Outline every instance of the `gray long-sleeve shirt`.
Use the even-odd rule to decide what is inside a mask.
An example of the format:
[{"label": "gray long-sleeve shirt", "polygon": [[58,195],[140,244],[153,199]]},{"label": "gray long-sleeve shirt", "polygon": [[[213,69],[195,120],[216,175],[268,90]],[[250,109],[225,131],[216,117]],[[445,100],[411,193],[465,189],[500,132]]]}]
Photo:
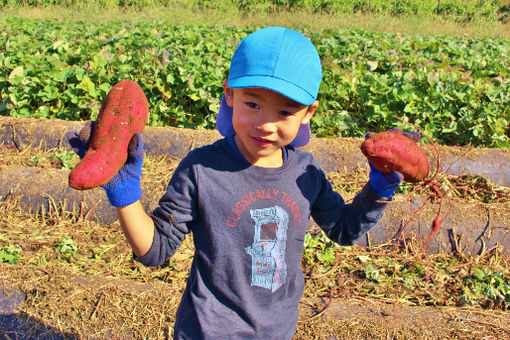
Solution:
[{"label": "gray long-sleeve shirt", "polygon": [[177,312],[174,333],[175,339],[290,339],[295,332],[298,316],[298,304],[304,290],[304,279],[300,264],[303,252],[305,235],[311,216],[332,240],[344,245],[351,244],[377,223],[386,204],[376,201],[389,200],[375,193],[367,184],[350,205],[345,203],[341,196],[333,190],[325,175],[311,154],[303,151],[287,147],[287,160],[281,168],[262,168],[251,165],[228,145],[227,138],[210,145],[193,150],[181,162],[170,181],[167,191],[152,214],[155,224],[154,242],[148,253],[137,260],[148,266],[157,266],[173,255],[187,233],[192,232],[196,251],[187,285]]}]

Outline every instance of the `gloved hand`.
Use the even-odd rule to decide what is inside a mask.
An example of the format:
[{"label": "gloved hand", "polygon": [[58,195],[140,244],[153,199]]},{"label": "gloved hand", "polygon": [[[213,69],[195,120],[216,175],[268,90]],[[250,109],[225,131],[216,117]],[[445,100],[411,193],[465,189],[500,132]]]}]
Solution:
[{"label": "gloved hand", "polygon": [[394,171],[388,174],[385,174],[378,170],[368,161],[371,170],[369,174],[369,183],[371,187],[375,192],[381,196],[391,198],[394,194],[400,183],[403,179],[403,176],[400,172]]},{"label": "gloved hand", "polygon": [[[140,180],[144,155],[142,137],[140,131],[133,135],[128,147],[128,157],[125,164],[111,180],[102,186],[105,191],[111,205],[118,207],[129,205],[140,199],[142,195]],[[93,128],[94,122],[92,122],[81,130],[79,134],[74,131],[70,131],[66,132],[65,137],[73,150],[80,158],[83,158],[88,148],[88,144],[91,134]]]}]

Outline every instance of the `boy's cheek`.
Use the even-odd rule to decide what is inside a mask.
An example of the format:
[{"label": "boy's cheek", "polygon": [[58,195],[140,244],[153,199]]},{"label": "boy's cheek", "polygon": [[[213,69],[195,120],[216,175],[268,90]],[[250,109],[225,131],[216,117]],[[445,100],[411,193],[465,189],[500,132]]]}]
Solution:
[{"label": "boy's cheek", "polygon": [[248,119],[244,116],[243,115],[234,113],[232,120],[232,123],[234,128],[238,133],[239,127],[244,127],[248,125],[249,123]]}]

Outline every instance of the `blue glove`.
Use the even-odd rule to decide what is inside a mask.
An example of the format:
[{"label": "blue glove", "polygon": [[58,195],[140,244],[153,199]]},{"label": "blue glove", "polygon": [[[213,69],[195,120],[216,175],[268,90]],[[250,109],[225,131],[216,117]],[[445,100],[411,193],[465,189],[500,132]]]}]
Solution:
[{"label": "blue glove", "polygon": [[391,198],[394,194],[398,186],[403,179],[403,176],[400,172],[394,171],[388,174],[385,174],[378,170],[368,161],[371,170],[369,174],[369,183],[371,187],[375,192],[381,196]]},{"label": "blue glove", "polygon": [[[142,193],[140,181],[144,156],[142,137],[140,131],[133,135],[128,147],[128,157],[125,164],[111,180],[102,186],[105,191],[111,205],[118,207],[125,206],[135,202],[142,197]],[[90,125],[84,127],[78,135],[75,131],[70,131],[66,132],[65,136],[72,149],[80,158],[83,158],[88,148],[88,143],[94,123],[93,121]]]}]

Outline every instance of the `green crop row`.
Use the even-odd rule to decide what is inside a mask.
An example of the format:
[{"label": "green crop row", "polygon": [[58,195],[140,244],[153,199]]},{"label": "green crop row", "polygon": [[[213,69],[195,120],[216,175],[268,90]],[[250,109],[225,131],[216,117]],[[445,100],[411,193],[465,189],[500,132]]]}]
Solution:
[{"label": "green crop row", "polygon": [[396,16],[412,15],[425,16],[438,15],[455,21],[466,22],[481,18],[488,20],[497,20],[507,22],[510,18],[510,5],[501,0],[375,0],[188,0],[90,0],[86,2],[75,0],[0,0],[0,6],[16,7],[25,6],[69,6],[73,7],[82,6],[119,7],[129,7],[144,8],[157,6],[162,7],[169,7],[177,5],[211,9],[230,9],[234,8],[241,11],[251,13],[278,13],[282,11],[293,11],[298,10],[313,13],[359,13],[370,14],[375,13]]},{"label": "green crop row", "polygon": [[[150,104],[150,124],[155,126],[196,127],[214,128],[216,115],[222,94],[222,81],[227,74],[230,60],[239,41],[256,27],[218,26],[175,26],[157,22],[129,24],[118,22],[89,23],[83,22],[67,22],[8,17],[0,22],[0,114],[21,117],[42,117],[75,120],[93,119],[97,116],[101,102],[113,85],[123,79],[133,79],[143,87]],[[319,94],[321,107],[311,123],[316,136],[363,136],[366,130],[378,131],[393,127],[410,128],[393,116],[403,116],[420,127],[441,144],[499,147],[509,147],[510,133],[510,41],[494,38],[412,37],[393,34],[332,30],[311,31],[302,29],[317,47],[322,60],[324,78]]]}]

